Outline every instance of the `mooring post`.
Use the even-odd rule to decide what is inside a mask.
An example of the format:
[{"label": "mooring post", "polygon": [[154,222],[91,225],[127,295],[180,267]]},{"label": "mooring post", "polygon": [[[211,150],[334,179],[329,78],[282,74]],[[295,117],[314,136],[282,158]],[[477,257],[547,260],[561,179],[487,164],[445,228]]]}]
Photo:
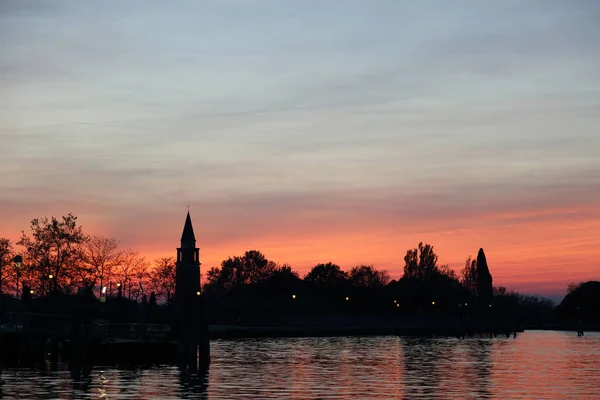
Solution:
[{"label": "mooring post", "polygon": [[210,352],[209,329],[207,314],[207,310],[204,297],[203,295],[198,297],[198,333],[197,340],[198,338],[199,358],[199,370],[204,370],[209,365],[210,361]]}]

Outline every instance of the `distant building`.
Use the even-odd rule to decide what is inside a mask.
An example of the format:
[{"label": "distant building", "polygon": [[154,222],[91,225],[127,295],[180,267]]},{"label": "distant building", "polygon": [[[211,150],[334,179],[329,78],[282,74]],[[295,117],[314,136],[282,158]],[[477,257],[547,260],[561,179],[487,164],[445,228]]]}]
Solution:
[{"label": "distant building", "polygon": [[190,215],[188,211],[181,239],[181,247],[177,249],[175,301],[175,314],[177,318],[176,329],[177,333],[178,351],[180,359],[180,366],[196,369],[198,349],[200,343],[200,362],[206,364],[210,359],[210,349],[208,339],[208,328],[204,316],[200,287],[200,271],[199,250],[196,246],[196,242]]},{"label": "distant building", "polygon": [[192,298],[198,295],[200,290],[200,271],[199,248],[196,247],[196,241],[190,215],[188,211],[181,239],[181,247],[177,249],[176,276],[176,286],[175,295],[179,303],[180,302],[192,301]]}]

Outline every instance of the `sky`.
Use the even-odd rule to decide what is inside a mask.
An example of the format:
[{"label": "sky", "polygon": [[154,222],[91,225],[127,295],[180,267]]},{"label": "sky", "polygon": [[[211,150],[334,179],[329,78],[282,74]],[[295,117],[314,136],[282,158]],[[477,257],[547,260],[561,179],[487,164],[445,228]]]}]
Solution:
[{"label": "sky", "polygon": [[337,0],[113,1],[79,1],[5,0],[0,5],[0,236],[16,240],[34,217],[75,214],[87,233],[113,236],[150,258],[175,255],[189,204],[204,270],[251,248],[280,263],[289,263],[302,274],[319,262],[333,261],[345,269],[368,263],[401,277],[405,252],[422,241],[433,245],[441,261],[460,271],[467,257],[484,248],[495,284],[528,293],[556,296],[564,294],[568,283],[600,278],[600,5],[597,0],[418,1]]}]

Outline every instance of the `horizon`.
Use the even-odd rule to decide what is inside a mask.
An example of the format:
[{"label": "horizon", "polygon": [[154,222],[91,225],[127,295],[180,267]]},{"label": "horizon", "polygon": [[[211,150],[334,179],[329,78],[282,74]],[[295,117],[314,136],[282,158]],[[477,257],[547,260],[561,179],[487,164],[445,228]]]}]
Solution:
[{"label": "horizon", "polygon": [[[198,242],[198,236],[196,235],[196,246],[200,248],[201,280],[203,279],[204,273],[202,272],[214,267],[221,267],[221,262],[231,257],[243,255],[246,251],[257,250],[264,254],[266,258],[277,263],[279,266],[288,265],[295,271],[299,273],[300,278],[303,278],[310,270],[310,269],[318,264],[331,262],[340,266],[343,271],[348,271],[353,267],[363,265],[369,265],[373,266],[378,270],[387,270],[390,274],[390,280],[399,280],[403,275],[403,269],[404,265],[400,265],[399,270],[399,274],[395,274],[394,271],[381,265],[376,265],[372,263],[357,263],[346,265],[340,264],[330,259],[318,261],[304,268],[298,269],[294,265],[271,258],[260,249],[256,248],[249,248],[239,251],[238,253],[229,255],[217,261],[211,260],[209,265],[204,265],[205,263],[202,258],[202,249]],[[563,294],[544,294],[524,291],[509,287],[505,287],[510,291],[516,290],[525,295],[532,295],[547,298],[558,304],[563,299],[568,289],[565,286]],[[149,256],[146,253],[140,252],[140,256],[144,257],[150,264],[151,269],[153,267],[154,260],[165,257],[176,258],[173,254],[156,253],[158,254]],[[462,270],[464,267],[464,262],[462,266],[453,267],[452,265],[448,264],[456,273],[458,278],[460,279]],[[17,239],[10,239],[12,242],[15,250],[23,247],[22,246],[16,245]],[[188,205],[188,210],[186,215],[189,215],[193,226],[193,219]],[[130,249],[134,251],[139,251],[139,249],[124,248],[120,244],[120,250],[125,250]],[[477,259],[477,251],[473,255],[469,255],[469,258]],[[84,225],[81,225],[78,217],[78,226],[80,226],[84,229],[84,233],[86,233]],[[434,245],[432,245],[439,257],[440,255]],[[447,263],[440,261],[437,265],[443,265]],[[498,284],[494,282],[494,287],[504,286]],[[101,233],[96,231],[95,235],[104,235]],[[16,251],[15,254],[23,254],[23,252]],[[54,217],[61,218],[57,216],[45,216],[49,218]],[[29,233],[25,230],[23,230],[25,234]],[[413,249],[407,247],[406,250]],[[425,244],[428,242],[424,241],[422,242]],[[177,246],[181,246],[180,242]],[[441,256],[439,260],[443,260]],[[404,257],[404,252],[402,258]]]},{"label": "horizon", "polygon": [[433,245],[440,261],[459,273],[468,257],[484,248],[495,286],[556,299],[565,295],[569,283],[599,279],[600,219],[600,136],[596,131],[600,121],[599,4],[586,0],[566,4],[558,1],[505,2],[497,3],[424,1],[416,5],[390,1],[332,1],[316,3],[180,1],[177,6],[156,2],[27,2],[12,0],[0,4],[0,33],[4,39],[0,59],[0,236],[16,242],[33,218],[74,214],[87,233],[117,237],[123,248],[133,248],[149,258],[175,255],[189,203],[204,272],[227,258],[255,248],[277,263],[288,263],[303,276],[315,264],[332,261],[346,270],[361,263],[388,270],[394,280],[401,276],[405,251],[423,242]]}]

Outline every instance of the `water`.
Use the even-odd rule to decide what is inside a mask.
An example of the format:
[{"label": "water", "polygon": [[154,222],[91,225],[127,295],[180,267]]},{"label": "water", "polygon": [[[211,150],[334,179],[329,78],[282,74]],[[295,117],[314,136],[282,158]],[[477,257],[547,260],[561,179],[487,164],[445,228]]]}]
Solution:
[{"label": "water", "polygon": [[521,333],[517,338],[473,339],[460,340],[452,338],[426,339],[387,337],[308,338],[264,339],[211,342],[213,358],[210,369],[204,377],[191,379],[171,366],[131,369],[120,369],[112,367],[94,367],[88,376],[75,377],[62,364],[57,371],[26,369],[6,369],[1,372],[4,385],[0,386],[0,397],[27,399],[162,399],[189,398],[232,399],[338,399],[476,399],[566,399],[571,398],[600,399],[600,333],[588,333],[582,338],[571,332],[533,332]]}]

